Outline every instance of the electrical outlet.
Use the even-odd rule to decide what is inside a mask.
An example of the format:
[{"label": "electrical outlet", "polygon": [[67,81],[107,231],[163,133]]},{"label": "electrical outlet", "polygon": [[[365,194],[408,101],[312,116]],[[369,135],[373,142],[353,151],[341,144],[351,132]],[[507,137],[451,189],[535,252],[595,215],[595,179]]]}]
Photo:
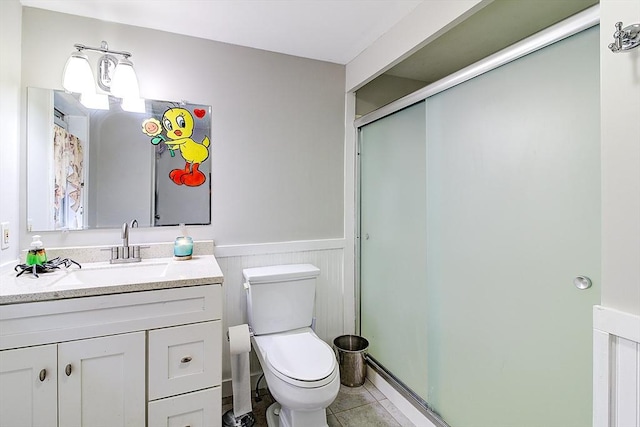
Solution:
[{"label": "electrical outlet", "polygon": [[2,222],[0,225],[1,230],[0,239],[0,248],[2,249],[6,249],[9,247],[10,239],[9,222]]}]

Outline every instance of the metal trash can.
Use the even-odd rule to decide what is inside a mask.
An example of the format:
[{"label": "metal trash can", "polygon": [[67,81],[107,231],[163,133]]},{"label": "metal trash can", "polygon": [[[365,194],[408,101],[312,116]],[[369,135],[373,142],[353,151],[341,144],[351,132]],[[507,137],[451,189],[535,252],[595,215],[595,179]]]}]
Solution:
[{"label": "metal trash can", "polygon": [[350,387],[358,387],[364,384],[366,376],[366,354],[369,344],[365,338],[359,336],[349,335],[343,335],[334,339],[333,343],[339,365],[340,377],[341,384]]}]

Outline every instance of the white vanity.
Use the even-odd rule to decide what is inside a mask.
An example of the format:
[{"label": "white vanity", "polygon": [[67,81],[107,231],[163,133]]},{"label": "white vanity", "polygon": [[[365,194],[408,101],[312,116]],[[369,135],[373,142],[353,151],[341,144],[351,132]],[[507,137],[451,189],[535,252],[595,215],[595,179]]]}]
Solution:
[{"label": "white vanity", "polygon": [[200,255],[188,261],[176,261],[170,258],[155,258],[128,265],[110,265],[104,262],[83,264],[81,271],[76,268],[43,274],[37,279],[26,273],[17,279],[14,272],[2,274],[0,286],[0,426],[150,426],[221,426],[222,273],[213,255]]}]

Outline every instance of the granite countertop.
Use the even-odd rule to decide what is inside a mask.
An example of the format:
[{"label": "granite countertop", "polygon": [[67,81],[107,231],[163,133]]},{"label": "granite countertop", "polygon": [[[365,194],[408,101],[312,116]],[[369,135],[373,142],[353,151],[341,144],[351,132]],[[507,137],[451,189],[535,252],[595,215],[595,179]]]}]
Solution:
[{"label": "granite countertop", "polygon": [[223,284],[223,275],[214,255],[195,255],[191,260],[176,260],[172,258],[155,258],[143,259],[140,263],[122,264],[110,264],[104,261],[98,262],[82,263],[82,270],[75,266],[48,273],[40,274],[38,279],[27,272],[16,278],[16,271],[5,272],[0,275],[0,305],[114,294],[210,284]]}]

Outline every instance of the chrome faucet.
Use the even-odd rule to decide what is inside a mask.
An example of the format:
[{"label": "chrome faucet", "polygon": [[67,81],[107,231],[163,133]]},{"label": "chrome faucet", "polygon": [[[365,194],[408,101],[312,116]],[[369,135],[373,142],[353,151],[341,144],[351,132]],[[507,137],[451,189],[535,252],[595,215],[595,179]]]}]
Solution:
[{"label": "chrome faucet", "polygon": [[129,228],[138,228],[138,223],[136,219],[131,221],[130,225],[126,222],[123,223],[121,231],[122,246],[110,248],[111,254],[110,264],[139,262],[141,261],[140,254],[140,245],[129,246]]},{"label": "chrome faucet", "polygon": [[127,247],[129,246],[128,241],[129,236],[128,233],[129,233],[128,228],[128,223],[126,222],[124,222],[122,226],[122,230],[121,237],[123,240],[123,247]]}]

